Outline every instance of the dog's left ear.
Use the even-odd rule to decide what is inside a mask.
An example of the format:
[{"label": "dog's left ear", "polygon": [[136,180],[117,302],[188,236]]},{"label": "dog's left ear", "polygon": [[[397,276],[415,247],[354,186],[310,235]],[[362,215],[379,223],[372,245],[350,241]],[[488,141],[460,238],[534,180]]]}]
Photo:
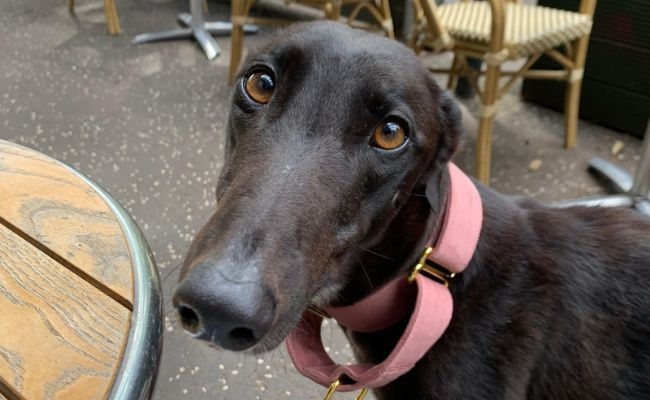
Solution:
[{"label": "dog's left ear", "polygon": [[436,120],[438,138],[437,149],[433,167],[435,168],[449,161],[458,148],[461,142],[462,132],[462,114],[458,103],[449,91],[441,89],[437,87],[439,101],[436,115],[437,121]]}]

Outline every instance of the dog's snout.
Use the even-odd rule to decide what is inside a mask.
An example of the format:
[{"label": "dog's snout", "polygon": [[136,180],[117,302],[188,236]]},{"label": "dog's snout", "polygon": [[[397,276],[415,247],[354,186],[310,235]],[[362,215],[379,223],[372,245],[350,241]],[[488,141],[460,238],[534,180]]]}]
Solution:
[{"label": "dog's snout", "polygon": [[238,351],[247,349],[252,347],[260,341],[270,329],[275,315],[275,301],[270,291],[258,282],[252,281],[239,282],[230,280],[205,277],[206,273],[197,273],[188,275],[177,288],[174,294],[173,301],[178,313],[181,324],[188,333],[200,339],[208,341],[222,348]]}]

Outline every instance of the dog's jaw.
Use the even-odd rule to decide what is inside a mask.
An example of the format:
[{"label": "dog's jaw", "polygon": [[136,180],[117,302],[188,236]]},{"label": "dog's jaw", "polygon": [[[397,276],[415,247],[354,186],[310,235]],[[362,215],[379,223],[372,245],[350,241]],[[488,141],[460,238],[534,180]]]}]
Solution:
[{"label": "dog's jaw", "polygon": [[302,306],[294,307],[276,318],[270,331],[260,342],[251,348],[244,351],[245,353],[254,354],[260,354],[270,351],[279,346],[299,322],[305,312],[310,312],[307,307],[312,306],[322,309],[332,305],[336,301],[340,299],[344,286],[341,282],[326,281],[315,293],[311,298],[307,298],[302,301]]}]

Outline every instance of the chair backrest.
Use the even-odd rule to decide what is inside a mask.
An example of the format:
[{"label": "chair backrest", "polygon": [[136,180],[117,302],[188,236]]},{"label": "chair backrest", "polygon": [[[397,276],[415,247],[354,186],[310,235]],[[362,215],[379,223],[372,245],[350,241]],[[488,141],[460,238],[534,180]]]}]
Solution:
[{"label": "chair backrest", "polygon": [[[416,8],[420,8],[427,26],[426,29],[432,41],[429,45],[432,45],[435,51],[453,48],[454,42],[448,33],[446,28],[440,19],[437,13],[437,7],[434,0],[415,0],[416,4]],[[521,0],[489,0],[491,16],[490,14],[491,21],[490,40],[488,46],[488,51],[495,54],[503,50],[504,46],[506,20],[506,3],[521,3]],[[596,0],[581,0],[579,8],[580,13],[592,16],[595,10]],[[461,0],[464,2],[471,2],[475,0]]]},{"label": "chair backrest", "polygon": [[423,15],[424,21],[421,21],[426,24],[426,29],[434,43],[430,43],[434,47],[434,51],[439,51],[445,49],[449,49],[453,47],[453,41],[441,21],[437,14],[437,6],[433,0],[414,0],[416,8],[419,8]]},{"label": "chair backrest", "polygon": [[[415,0],[420,7],[427,25],[427,29],[433,42],[431,44],[435,51],[453,48],[453,40],[448,33],[437,14],[437,6],[434,0]],[[504,1],[519,3],[519,0],[489,0],[490,4],[492,21],[491,32],[490,51],[497,52],[503,48],[503,44],[505,25]],[[474,0],[462,0],[465,2],[470,2]]]}]

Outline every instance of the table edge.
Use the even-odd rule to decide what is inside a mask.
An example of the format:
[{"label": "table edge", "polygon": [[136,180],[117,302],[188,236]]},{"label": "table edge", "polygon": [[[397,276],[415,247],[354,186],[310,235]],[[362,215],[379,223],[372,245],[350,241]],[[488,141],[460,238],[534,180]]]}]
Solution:
[{"label": "table edge", "polygon": [[134,277],[133,311],[131,317],[131,325],[121,364],[110,392],[108,399],[119,399],[142,400],[150,398],[154,388],[162,350],[162,292],[160,280],[151,250],[139,228],[127,211],[104,189],[85,175],[65,163],[59,163],[94,189],[113,213],[122,229],[125,236],[132,260]]}]

